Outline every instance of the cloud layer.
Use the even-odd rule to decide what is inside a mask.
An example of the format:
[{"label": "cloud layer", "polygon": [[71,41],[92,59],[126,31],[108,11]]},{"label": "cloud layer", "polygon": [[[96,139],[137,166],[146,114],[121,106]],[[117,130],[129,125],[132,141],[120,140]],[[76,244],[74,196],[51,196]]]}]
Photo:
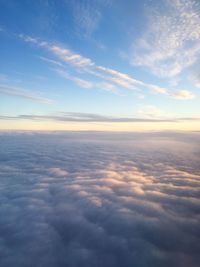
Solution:
[{"label": "cloud layer", "polygon": [[200,150],[198,133],[188,134],[165,133],[143,134],[65,133],[43,134],[30,132],[26,133],[1,133],[0,138],[1,151],[0,156],[0,246],[1,253],[0,262],[1,267],[24,266],[63,267],[94,266],[119,267],[123,266],[148,267],[164,266],[183,267],[189,266],[198,267],[200,257],[199,234],[200,230],[199,221],[200,204],[199,199],[200,194],[198,189],[200,184],[199,160]]}]

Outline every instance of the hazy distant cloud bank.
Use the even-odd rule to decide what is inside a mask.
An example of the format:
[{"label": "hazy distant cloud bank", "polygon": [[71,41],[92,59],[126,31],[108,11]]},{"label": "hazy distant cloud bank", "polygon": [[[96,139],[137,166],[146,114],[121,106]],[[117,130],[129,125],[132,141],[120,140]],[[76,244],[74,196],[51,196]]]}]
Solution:
[{"label": "hazy distant cloud bank", "polygon": [[200,208],[199,193],[200,179],[200,134],[109,134],[97,133],[39,134],[31,133],[0,133],[0,140],[0,267],[20,266],[65,267],[89,266],[124,267],[161,266],[184,267],[188,266],[197,267],[200,261],[200,234],[199,216]]},{"label": "hazy distant cloud bank", "polygon": [[115,117],[96,114],[88,113],[65,112],[60,112],[59,114],[51,115],[27,115],[9,116],[5,115],[1,116],[0,114],[0,120],[23,120],[42,121],[51,120],[49,121],[74,122],[87,122],[91,123],[95,122],[116,123],[123,123],[130,122],[128,123],[141,122],[158,122],[156,123],[165,122],[176,122],[176,123],[184,121],[199,121],[200,117],[167,117],[162,115],[162,114],[156,107],[152,106],[146,106],[141,109],[140,109],[138,113],[138,114],[143,117]]}]

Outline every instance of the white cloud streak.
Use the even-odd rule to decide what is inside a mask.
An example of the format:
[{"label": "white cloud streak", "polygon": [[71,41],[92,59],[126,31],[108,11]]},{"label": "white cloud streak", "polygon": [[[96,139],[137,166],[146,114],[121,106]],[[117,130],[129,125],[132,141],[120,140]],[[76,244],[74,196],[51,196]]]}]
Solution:
[{"label": "white cloud streak", "polygon": [[35,94],[31,91],[26,90],[19,88],[15,88],[11,87],[3,86],[0,85],[0,94],[8,96],[24,98],[25,99],[39,103],[46,104],[53,104],[54,102],[54,101],[47,98],[45,98],[39,95],[40,94]]},{"label": "white cloud streak", "polygon": [[187,99],[193,99],[195,97],[194,94],[191,93],[191,92],[184,90],[180,90],[182,91],[172,92],[171,91],[170,96],[174,98],[182,100]]},{"label": "white cloud streak", "polygon": [[[171,92],[169,89],[165,88],[155,85],[144,82],[133,78],[127,74],[120,72],[116,70],[98,65],[90,59],[79,54],[75,53],[69,49],[63,48],[57,45],[55,45],[42,41],[38,39],[27,36],[21,35],[18,36],[26,42],[31,43],[37,46],[45,49],[55,56],[62,62],[59,63],[66,63],[74,69],[87,74],[92,75],[108,83],[118,87],[131,90],[142,91],[147,90],[157,94],[163,94],[173,98],[180,99],[192,99],[194,96],[189,91],[185,90],[175,92]],[[71,76],[63,71],[62,69],[60,70],[57,69],[56,72],[63,75],[65,78],[73,80],[77,84],[82,87],[88,88],[93,85],[88,80],[87,82],[75,76]],[[49,63],[52,63],[57,65],[60,64],[56,61],[48,58]]]},{"label": "white cloud streak", "polygon": [[72,75],[71,75],[65,71],[61,69],[54,69],[56,73],[57,73],[62,77],[68,80],[71,80],[72,81],[79,86],[83,88],[89,89],[93,87],[95,85],[92,82],[82,79],[76,77]]}]

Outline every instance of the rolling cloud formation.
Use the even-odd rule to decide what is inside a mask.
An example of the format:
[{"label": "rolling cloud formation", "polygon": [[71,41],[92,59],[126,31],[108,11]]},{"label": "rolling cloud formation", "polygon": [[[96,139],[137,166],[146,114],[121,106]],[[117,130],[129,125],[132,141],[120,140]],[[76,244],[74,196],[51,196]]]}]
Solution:
[{"label": "rolling cloud formation", "polygon": [[200,172],[199,168],[200,164],[200,133],[185,134],[181,133],[126,134],[94,133],[27,133],[0,133],[0,249],[1,253],[0,262],[1,267],[21,266],[62,267],[66,266],[75,267],[82,266],[129,267],[154,267],[159,266],[184,267],[188,266],[197,267],[200,260],[200,246],[199,238],[200,228],[199,221],[200,203],[199,198]]}]

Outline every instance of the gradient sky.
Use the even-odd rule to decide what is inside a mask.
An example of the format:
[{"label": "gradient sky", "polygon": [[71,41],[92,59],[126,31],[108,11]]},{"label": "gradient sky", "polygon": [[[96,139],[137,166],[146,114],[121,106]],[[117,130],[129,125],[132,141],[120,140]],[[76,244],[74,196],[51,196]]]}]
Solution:
[{"label": "gradient sky", "polygon": [[200,2],[196,0],[63,0],[23,0],[19,1],[9,0],[0,0],[0,129],[73,130],[165,130],[200,130],[200,28]]}]

